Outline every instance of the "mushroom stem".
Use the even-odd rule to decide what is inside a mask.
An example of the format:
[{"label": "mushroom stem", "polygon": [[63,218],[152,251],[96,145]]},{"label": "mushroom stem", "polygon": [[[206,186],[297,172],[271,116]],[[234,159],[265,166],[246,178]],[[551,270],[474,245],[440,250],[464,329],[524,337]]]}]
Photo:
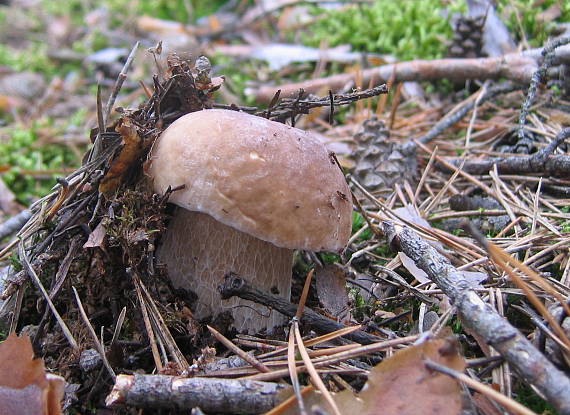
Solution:
[{"label": "mushroom stem", "polygon": [[169,276],[175,288],[182,288],[193,291],[197,296],[194,312],[197,318],[217,315],[223,311],[230,310],[234,319],[234,327],[241,332],[248,331],[253,333],[265,328],[270,329],[285,322],[285,317],[275,311],[249,301],[237,298],[222,301],[217,287],[223,284],[225,274],[233,272],[247,279],[259,289],[289,299],[291,287],[292,265],[293,250],[281,248],[225,225],[206,214],[178,208],[168,227],[158,252],[159,261],[167,265]]}]

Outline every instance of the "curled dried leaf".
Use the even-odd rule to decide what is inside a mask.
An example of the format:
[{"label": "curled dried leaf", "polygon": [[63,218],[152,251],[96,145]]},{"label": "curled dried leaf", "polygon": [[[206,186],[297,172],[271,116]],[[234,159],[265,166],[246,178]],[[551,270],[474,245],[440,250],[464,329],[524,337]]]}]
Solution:
[{"label": "curled dried leaf", "polygon": [[0,344],[0,403],[0,415],[26,414],[37,415],[61,415],[61,402],[64,392],[65,380],[59,376],[46,374],[43,359],[33,359],[33,352],[31,343],[28,336],[19,337],[12,333],[6,341]]}]

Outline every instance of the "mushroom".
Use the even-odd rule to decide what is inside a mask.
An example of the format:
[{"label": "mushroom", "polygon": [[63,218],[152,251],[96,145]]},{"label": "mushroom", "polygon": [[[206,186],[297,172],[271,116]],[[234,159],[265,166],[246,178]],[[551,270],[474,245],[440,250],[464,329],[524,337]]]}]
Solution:
[{"label": "mushroom", "polygon": [[216,288],[223,283],[224,275],[232,271],[247,279],[259,289],[290,299],[293,249],[340,252],[350,238],[352,211],[351,194],[344,177],[334,158],[316,137],[305,131],[245,113],[227,110],[208,109],[187,114],[170,125],[159,138],[152,151],[148,170],[156,192],[163,193],[170,187],[185,186],[171,194],[169,201],[178,206],[169,224],[157,253],[158,259],[167,265],[169,277],[175,287],[188,289],[198,294],[195,315],[200,318],[231,309],[235,327],[241,331],[258,331],[263,328],[271,329],[284,321],[282,316],[254,303],[236,298],[222,301]]}]

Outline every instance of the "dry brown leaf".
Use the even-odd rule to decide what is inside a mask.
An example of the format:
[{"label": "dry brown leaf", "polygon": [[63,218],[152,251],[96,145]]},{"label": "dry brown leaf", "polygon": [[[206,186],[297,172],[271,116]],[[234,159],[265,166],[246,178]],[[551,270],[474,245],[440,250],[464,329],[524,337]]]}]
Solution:
[{"label": "dry brown leaf", "polygon": [[397,315],[393,312],[382,310],[379,309],[374,312],[374,316],[378,318],[386,319],[395,317]]},{"label": "dry brown leaf", "polygon": [[101,221],[97,226],[89,235],[88,239],[83,246],[83,248],[92,248],[101,247],[103,243],[104,239],[106,235],[106,228]]},{"label": "dry brown leaf", "polygon": [[[360,413],[369,415],[382,413],[383,415],[398,414],[420,414],[424,415],[433,414],[444,415],[458,414],[461,410],[461,389],[459,383],[445,375],[433,373],[424,366],[423,362],[428,359],[461,372],[465,367],[464,359],[458,354],[456,340],[448,339],[435,339],[403,350],[378,365],[372,370],[364,391],[359,396],[363,403],[363,407]],[[346,408],[350,407],[350,400],[344,399],[348,405]]]},{"label": "dry brown leaf", "polygon": [[136,129],[128,119],[124,118],[121,124],[116,127],[116,131],[120,133],[123,141],[123,147],[118,155],[112,162],[109,170],[102,180],[100,186],[100,192],[107,196],[113,194],[118,188],[122,182],[130,168],[142,155],[144,150],[143,143],[138,134]]},{"label": "dry brown leaf", "polygon": [[[430,340],[398,352],[393,356],[385,360],[371,370],[367,383],[358,396],[347,390],[335,395],[334,399],[342,414],[377,415],[417,415],[452,415],[459,414],[462,408],[461,389],[459,384],[453,379],[445,375],[428,370],[423,362],[429,360],[461,372],[465,369],[465,360],[458,354],[456,341],[450,338]],[[328,408],[322,396],[317,391],[304,398],[305,407],[310,408],[314,406]],[[296,414],[298,410],[296,406],[282,412],[282,414]]]},{"label": "dry brown leaf", "polygon": [[344,322],[348,313],[348,297],[346,287],[346,273],[344,269],[337,264],[327,264],[323,267],[317,269],[316,278],[316,282],[317,296],[320,303],[327,312],[336,318],[340,318]]},{"label": "dry brown leaf", "polygon": [[46,374],[43,359],[33,359],[33,352],[30,340],[27,336],[19,337],[12,333],[5,342],[0,344],[0,403],[0,415],[8,415],[24,413],[35,415],[61,415],[61,401],[63,397],[65,383],[64,379],[58,376]]}]

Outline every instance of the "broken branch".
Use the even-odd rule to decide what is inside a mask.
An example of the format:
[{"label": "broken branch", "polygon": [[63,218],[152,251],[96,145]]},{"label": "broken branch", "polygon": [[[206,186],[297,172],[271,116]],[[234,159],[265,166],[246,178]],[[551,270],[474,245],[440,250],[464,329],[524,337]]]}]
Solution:
[{"label": "broken branch", "polygon": [[181,378],[173,376],[159,375],[140,375],[118,375],[113,389],[106,399],[106,405],[111,408],[120,405],[130,405],[143,408],[165,408],[181,410],[189,410],[198,406],[207,413],[249,413],[254,414],[266,412],[275,406],[286,397],[286,392],[291,387],[281,384],[257,381],[211,378]]},{"label": "broken branch", "polygon": [[[461,82],[471,79],[478,79],[482,80],[504,78],[519,83],[528,84],[543,59],[542,52],[543,48],[517,53],[512,53],[497,57],[482,58],[458,59],[417,60],[379,66],[362,71],[362,85],[369,84],[376,85],[388,82],[389,78],[394,77],[394,82],[415,81],[429,81],[447,79],[456,82]],[[314,93],[323,89],[330,89],[334,91],[339,91],[354,81],[354,73],[344,73],[314,80],[309,80],[281,86],[266,86],[249,92],[259,101],[269,102],[279,88],[283,97],[292,97],[302,88],[308,93]],[[554,62],[570,62],[570,46],[566,45],[557,49],[554,53]]]},{"label": "broken branch", "polygon": [[479,297],[463,274],[450,264],[451,263],[411,229],[386,221],[381,224],[391,246],[401,250],[413,260],[417,266],[425,272],[451,300],[462,317],[462,321],[494,348],[530,383],[534,385],[560,413],[570,413],[570,396],[567,392],[570,388],[570,379],[558,369],[528,341],[528,339]]},{"label": "broken branch", "polygon": [[[225,278],[224,284],[218,287],[218,289],[223,299],[228,299],[235,296],[264,305],[281,313],[291,318],[295,316],[297,312],[297,307],[284,299],[263,292],[254,287],[244,279],[234,274],[227,274]],[[346,326],[329,319],[305,307],[302,318],[300,319],[301,323],[309,326],[319,332],[324,333],[328,333],[345,328]],[[349,334],[344,337],[362,344],[370,344],[383,341],[384,339],[364,332],[360,330]]]}]

